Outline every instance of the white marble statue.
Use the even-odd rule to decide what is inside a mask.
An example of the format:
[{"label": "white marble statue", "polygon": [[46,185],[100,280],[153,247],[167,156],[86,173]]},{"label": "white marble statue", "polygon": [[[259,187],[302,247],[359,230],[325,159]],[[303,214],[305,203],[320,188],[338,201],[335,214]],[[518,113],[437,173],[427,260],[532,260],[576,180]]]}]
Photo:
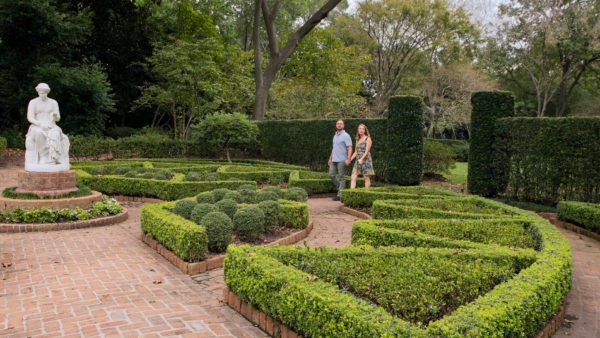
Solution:
[{"label": "white marble statue", "polygon": [[69,139],[56,124],[60,119],[59,107],[57,101],[48,97],[51,88],[46,83],[41,83],[35,88],[39,97],[31,100],[28,105],[27,118],[31,124],[26,136],[25,171],[44,172],[56,172],[69,170]]}]

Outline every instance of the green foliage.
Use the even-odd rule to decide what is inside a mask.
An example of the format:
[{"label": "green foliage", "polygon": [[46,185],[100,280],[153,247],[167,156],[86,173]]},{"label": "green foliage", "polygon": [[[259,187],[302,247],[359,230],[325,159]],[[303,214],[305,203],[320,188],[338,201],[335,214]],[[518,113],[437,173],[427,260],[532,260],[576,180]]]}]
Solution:
[{"label": "green foliage", "polygon": [[[320,173],[308,171],[291,171],[288,181],[288,188],[302,188],[309,195],[328,193],[332,193],[337,191],[337,189],[332,182],[331,179],[327,173]],[[364,186],[364,178],[360,177],[357,180],[357,186]],[[346,188],[350,188],[350,177],[346,177]]]},{"label": "green foliage", "polygon": [[235,201],[237,203],[242,203],[243,201],[242,195],[240,192],[236,191],[228,191],[223,197],[223,199],[227,199]]},{"label": "green foliage", "polygon": [[174,203],[162,203],[160,204],[147,204],[142,207],[141,218],[141,226],[144,233],[152,235],[155,239],[182,259],[187,262],[197,262],[202,260],[206,257],[208,250],[208,241],[206,229],[204,227],[177,215],[166,209]]},{"label": "green foliage", "polygon": [[256,185],[243,185],[239,187],[237,191],[241,194],[241,202],[244,203],[255,203],[255,199],[257,191],[256,190]]},{"label": "green foliage", "polygon": [[206,144],[208,148],[217,153],[226,154],[228,161],[230,158],[230,149],[243,149],[256,141],[258,130],[256,123],[249,120],[246,115],[239,113],[228,114],[220,113],[216,113],[208,116],[198,123],[194,130],[194,137],[200,144]]},{"label": "green foliage", "polygon": [[557,206],[557,214],[560,219],[575,223],[596,233],[600,233],[600,204],[596,204],[570,201],[560,201]]},{"label": "green foliage", "polygon": [[471,193],[489,197],[503,192],[506,185],[508,159],[505,153],[496,146],[494,140],[494,134],[497,128],[497,122],[498,118],[513,116],[514,96],[507,92],[477,92],[472,95],[471,102],[473,107],[471,121],[472,126],[469,159],[468,188]]},{"label": "green foliage", "polygon": [[440,190],[431,188],[415,187],[406,187],[388,186],[390,187],[363,188],[342,190],[341,201],[347,206],[360,208],[371,207],[374,201],[379,200],[393,200],[422,199],[437,199],[445,197],[458,196],[461,195],[445,190]]},{"label": "green foliage", "polygon": [[458,218],[467,219],[483,219],[496,217],[495,212],[506,215],[498,207],[489,206],[485,203],[478,200],[468,199],[457,200],[453,199],[433,199],[391,200],[376,200],[373,204],[371,209],[373,218],[378,219],[429,218],[452,219]]},{"label": "green foliage", "polygon": [[200,222],[206,229],[208,237],[208,247],[211,252],[224,252],[231,241],[233,233],[233,223],[229,216],[222,212],[211,212],[205,215]]},{"label": "green foliage", "polygon": [[212,191],[213,197],[213,202],[217,202],[223,199],[226,194],[230,192],[230,190],[226,188],[220,188]]},{"label": "green foliage", "polygon": [[307,204],[303,202],[299,202],[283,200],[279,200],[281,208],[280,217],[279,221],[281,225],[292,228],[303,229],[309,224],[309,213]]},{"label": "green foliage", "polygon": [[11,210],[0,211],[0,223],[52,223],[72,221],[79,221],[119,214],[123,211],[123,207],[115,200],[110,198],[103,198],[103,200],[98,202],[93,203],[89,209],[76,208],[72,209],[67,208],[63,209],[53,209],[42,207],[43,208],[22,209],[18,208]]},{"label": "green foliage", "polygon": [[245,166],[233,165],[228,166],[226,165],[218,168],[217,171],[220,179],[224,180],[229,179],[237,179],[252,180],[260,183],[277,184],[287,181],[291,169],[263,167]]},{"label": "green foliage", "polygon": [[279,224],[281,211],[281,207],[278,201],[266,200],[258,203],[258,207],[262,210],[265,216],[265,224],[267,227],[277,225]]},{"label": "green foliage", "polygon": [[261,187],[261,191],[271,191],[275,193],[281,198],[284,196],[284,192],[282,191],[280,187],[276,186],[266,186],[262,188]]},{"label": "green foliage", "polygon": [[211,172],[201,172],[191,171],[186,174],[186,175],[184,179],[186,181],[217,181],[219,178],[217,173]]},{"label": "green foliage", "polygon": [[233,217],[234,226],[239,238],[243,241],[247,241],[248,242],[257,240],[265,231],[265,216],[263,212],[259,207],[253,206],[248,206],[248,207],[238,210]]},{"label": "green foliage", "polygon": [[436,174],[440,175],[449,173],[450,169],[454,168],[455,162],[454,157],[454,153],[451,147],[442,143],[434,142],[429,142],[425,141],[423,151],[424,155],[423,160],[423,171],[427,174]]},{"label": "green foliage", "polygon": [[255,200],[258,202],[266,201],[270,200],[273,201],[277,201],[280,197],[278,193],[277,192],[266,190],[268,191],[263,190],[259,190],[256,195]]},{"label": "green foliage", "polygon": [[494,144],[510,156],[506,163],[500,163],[496,171],[507,169],[505,196],[512,199],[554,205],[561,200],[592,202],[600,202],[600,118],[571,117],[567,118],[520,118],[502,119],[498,121],[498,129]]},{"label": "green foliage", "polygon": [[213,195],[212,191],[206,191],[196,195],[196,201],[199,203],[212,203],[214,202]]},{"label": "green foliage", "polygon": [[15,199],[55,199],[70,198],[81,197],[91,195],[92,192],[90,188],[85,186],[79,186],[77,191],[56,195],[44,195],[40,196],[36,194],[32,193],[24,193],[16,192],[16,187],[8,188],[4,189],[1,194],[3,197]]},{"label": "green foliage", "polygon": [[225,198],[215,203],[215,205],[219,210],[221,212],[225,213],[228,217],[233,218],[237,210],[237,203],[236,201],[232,199]]},{"label": "green foliage", "polygon": [[173,208],[173,212],[178,215],[187,219],[191,219],[191,216],[192,212],[198,204],[198,203],[192,200],[184,199],[176,202]]},{"label": "green foliage", "polygon": [[207,214],[220,211],[218,207],[215,205],[211,203],[198,203],[191,211],[189,219],[193,221],[197,224],[201,224],[202,226],[202,220]]},{"label": "green foliage", "polygon": [[0,135],[0,154],[1,154],[3,150],[7,148],[7,139],[5,137],[1,137]]},{"label": "green foliage", "polygon": [[290,187],[285,193],[284,198],[288,200],[302,202],[306,202],[308,198],[308,196],[307,192],[303,188],[297,187]]},{"label": "green foliage", "polygon": [[469,142],[465,140],[449,139],[436,139],[428,138],[424,140],[424,144],[426,147],[428,143],[437,143],[445,145],[451,148],[453,152],[453,158],[458,162],[468,162],[469,148]]},{"label": "green foliage", "polygon": [[396,96],[390,98],[387,128],[388,128],[388,137],[386,146],[390,148],[386,159],[389,164],[389,181],[401,185],[419,185],[423,172],[423,139],[422,135],[423,117],[423,103],[420,98],[411,96]]}]

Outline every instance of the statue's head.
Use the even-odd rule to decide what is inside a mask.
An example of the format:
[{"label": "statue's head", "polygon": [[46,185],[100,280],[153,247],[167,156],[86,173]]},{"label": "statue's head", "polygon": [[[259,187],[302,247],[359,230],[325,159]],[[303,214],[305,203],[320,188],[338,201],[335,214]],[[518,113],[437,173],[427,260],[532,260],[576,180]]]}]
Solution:
[{"label": "statue's head", "polygon": [[47,97],[48,93],[50,92],[50,88],[48,84],[44,83],[39,83],[35,88],[39,96],[43,98]]}]

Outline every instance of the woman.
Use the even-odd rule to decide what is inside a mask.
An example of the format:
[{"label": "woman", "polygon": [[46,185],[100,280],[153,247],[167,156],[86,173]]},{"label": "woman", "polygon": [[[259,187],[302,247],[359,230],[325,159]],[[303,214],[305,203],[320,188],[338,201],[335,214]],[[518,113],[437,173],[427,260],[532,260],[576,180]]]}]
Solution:
[{"label": "woman", "polygon": [[356,146],[355,151],[352,156],[351,160],[357,159],[352,170],[351,181],[351,189],[355,188],[358,175],[363,175],[366,189],[371,186],[371,182],[370,178],[375,175],[370,152],[372,145],[372,141],[368,129],[365,124],[359,124],[356,136]]}]

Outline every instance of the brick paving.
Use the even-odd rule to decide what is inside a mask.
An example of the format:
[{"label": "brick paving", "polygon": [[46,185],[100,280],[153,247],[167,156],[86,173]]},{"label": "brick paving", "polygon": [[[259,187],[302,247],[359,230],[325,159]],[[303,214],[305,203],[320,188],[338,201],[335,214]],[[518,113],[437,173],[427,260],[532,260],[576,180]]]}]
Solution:
[{"label": "brick paving", "polygon": [[352,224],[356,217],[340,212],[339,208],[342,204],[329,198],[316,198],[308,200],[309,211],[314,224],[314,228],[305,240],[297,245],[307,245],[313,247],[341,247],[350,245],[351,239]]}]

